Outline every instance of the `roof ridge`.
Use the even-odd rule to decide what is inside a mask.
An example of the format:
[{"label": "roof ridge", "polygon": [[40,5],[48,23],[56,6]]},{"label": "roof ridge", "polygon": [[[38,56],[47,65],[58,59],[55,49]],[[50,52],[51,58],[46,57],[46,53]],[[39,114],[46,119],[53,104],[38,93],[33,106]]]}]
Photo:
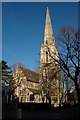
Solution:
[{"label": "roof ridge", "polygon": [[27,70],[34,73],[39,74],[39,73],[31,70],[25,67],[21,66],[19,66],[19,67]]}]

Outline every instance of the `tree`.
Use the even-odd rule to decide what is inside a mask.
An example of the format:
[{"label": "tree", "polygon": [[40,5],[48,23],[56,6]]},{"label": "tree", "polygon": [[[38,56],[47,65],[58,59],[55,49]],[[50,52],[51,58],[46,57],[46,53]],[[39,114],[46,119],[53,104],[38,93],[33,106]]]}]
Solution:
[{"label": "tree", "polygon": [[76,102],[77,104],[78,99],[75,88],[72,93],[73,99],[75,104]]},{"label": "tree", "polygon": [[23,64],[19,63],[13,63],[15,64],[11,64],[10,67],[12,71],[13,74],[16,69],[18,65],[24,67],[25,67]]},{"label": "tree", "polygon": [[16,82],[14,79],[14,78],[13,76],[11,80],[10,78],[8,89],[7,92],[8,98],[8,102],[9,104],[11,100],[11,96],[16,97],[15,92],[15,90],[21,85],[20,76],[17,80]]},{"label": "tree", "polygon": [[56,62],[59,63],[60,67],[64,72],[67,76],[69,78],[73,81],[75,86],[78,98],[78,102],[80,106],[80,95],[79,80],[79,71],[80,73],[79,63],[80,59],[79,54],[80,56],[79,49],[79,40],[80,30],[76,30],[71,27],[63,27],[62,29],[61,27],[60,34],[59,33],[57,37],[57,41],[58,53],[59,61],[57,60],[55,56],[56,56],[55,51],[54,52],[47,46],[49,53],[50,57]]},{"label": "tree", "polygon": [[[20,78],[22,76],[19,75],[15,81],[15,79],[13,75],[14,71],[15,72],[17,65],[17,64],[14,64],[10,67],[13,67],[10,69],[14,70],[12,72],[12,79],[10,79],[8,90],[8,102],[10,102],[11,96],[16,97],[15,90],[19,87],[21,86],[22,79],[21,81]],[[20,64],[18,64],[18,65],[19,65]],[[22,64],[21,63],[21,65],[22,65]]]},{"label": "tree", "polygon": [[[17,64],[12,65],[14,66],[13,69],[7,65],[7,62],[3,60],[0,62],[0,77],[2,79],[2,85],[4,87],[6,85],[9,88],[7,89],[7,95],[8,95],[8,103],[10,103],[10,100],[11,100],[11,96],[13,96],[14,95],[14,92],[16,88],[20,86],[21,83],[19,79],[18,80],[17,82],[14,80],[14,78],[13,78],[13,72],[16,70]],[[19,63],[21,66],[22,64]],[[12,70],[11,69],[12,69]],[[12,71],[13,70],[13,71]]]},{"label": "tree", "polygon": [[61,81],[60,66],[59,65],[55,63],[56,64],[52,64],[52,61],[51,63],[47,62],[49,63],[43,63],[41,64],[40,73],[41,74],[40,77],[41,77],[40,80],[40,91],[43,91],[42,96],[44,94],[43,98],[44,97],[46,96],[46,97],[49,101],[50,104],[51,100],[51,96],[53,96],[53,98],[52,98],[54,102],[58,101],[58,99],[60,104],[61,102],[61,95],[62,91],[61,88],[62,90],[61,85]]},{"label": "tree", "polygon": [[14,79],[13,74],[15,71],[18,65],[24,67],[24,65],[20,63],[15,63],[11,65],[10,66],[10,67],[12,71],[12,79],[10,79],[7,93],[8,93],[8,102],[10,102],[11,96],[15,96],[15,91],[17,88],[18,87],[21,85],[20,76],[17,81],[17,83]]},{"label": "tree", "polygon": [[12,78],[12,72],[10,67],[8,66],[6,61],[4,60],[3,59],[0,63],[0,74],[1,82],[3,89],[6,85],[8,87]]},{"label": "tree", "polygon": [[0,67],[1,65],[0,70],[0,74],[2,81],[2,86],[9,85],[9,82],[12,77],[12,73],[11,75],[12,72],[10,67],[8,66],[6,61],[2,60],[0,63]]}]

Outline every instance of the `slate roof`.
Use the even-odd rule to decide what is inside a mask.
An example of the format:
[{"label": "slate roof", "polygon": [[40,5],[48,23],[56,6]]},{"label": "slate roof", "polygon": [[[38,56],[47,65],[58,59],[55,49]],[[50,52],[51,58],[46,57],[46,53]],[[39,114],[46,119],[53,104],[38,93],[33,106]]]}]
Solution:
[{"label": "slate roof", "polygon": [[39,73],[33,71],[28,69],[21,66],[19,66],[18,65],[17,70],[21,70],[24,75],[27,79],[29,81],[30,81],[34,82],[39,83]]}]

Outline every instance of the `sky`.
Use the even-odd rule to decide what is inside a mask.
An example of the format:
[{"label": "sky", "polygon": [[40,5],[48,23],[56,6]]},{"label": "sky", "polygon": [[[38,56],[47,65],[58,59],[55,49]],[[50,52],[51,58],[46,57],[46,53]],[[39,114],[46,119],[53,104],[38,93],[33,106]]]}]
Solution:
[{"label": "sky", "polygon": [[45,23],[47,6],[49,7],[49,11],[51,19],[52,26],[55,40],[56,42],[56,37],[59,32],[61,27],[66,26],[71,26],[76,29],[77,29],[78,25],[78,3],[67,3],[51,2],[46,3],[46,2],[39,3],[19,2],[13,2],[11,3],[2,3],[2,59],[4,59],[8,64],[9,65],[16,63],[20,63],[24,64],[25,67],[32,70],[37,71],[37,67],[39,66],[40,59],[40,55],[41,43],[42,43],[44,39],[44,35]]}]

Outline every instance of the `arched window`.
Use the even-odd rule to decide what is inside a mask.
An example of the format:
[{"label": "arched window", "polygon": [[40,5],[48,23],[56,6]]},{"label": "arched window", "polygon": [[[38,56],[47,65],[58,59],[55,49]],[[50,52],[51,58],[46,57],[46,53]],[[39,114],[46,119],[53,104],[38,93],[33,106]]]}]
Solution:
[{"label": "arched window", "polygon": [[47,41],[46,39],[46,43],[47,45]]},{"label": "arched window", "polygon": [[47,68],[45,66],[45,79],[47,79]]},{"label": "arched window", "polygon": [[48,52],[46,52],[46,62],[48,62]]}]

